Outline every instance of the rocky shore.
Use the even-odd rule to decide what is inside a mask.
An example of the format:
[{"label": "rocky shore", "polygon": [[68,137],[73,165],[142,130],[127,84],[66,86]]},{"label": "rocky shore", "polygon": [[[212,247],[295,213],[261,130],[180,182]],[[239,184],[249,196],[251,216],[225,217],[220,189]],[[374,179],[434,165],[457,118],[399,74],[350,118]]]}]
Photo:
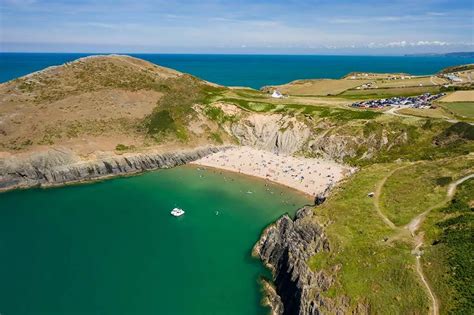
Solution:
[{"label": "rocky shore", "polygon": [[267,268],[271,269],[273,276],[272,282],[263,279],[263,287],[265,292],[264,303],[271,307],[272,313],[276,315],[289,314],[345,314],[353,312],[357,314],[363,314],[368,312],[363,305],[358,305],[353,309],[348,298],[342,297],[335,299],[324,296],[324,292],[328,290],[334,282],[334,274],[338,270],[331,270],[331,275],[324,271],[314,271],[309,268],[308,263],[309,258],[320,252],[330,252],[330,245],[322,228],[313,219],[313,207],[308,206],[298,210],[294,221],[286,214],[264,230],[259,240],[253,249],[253,255],[261,259]]},{"label": "rocky shore", "polygon": [[22,158],[14,155],[10,157],[0,158],[0,191],[18,188],[26,188],[38,186],[43,187],[53,186],[100,179],[115,176],[120,176],[138,173],[149,170],[179,166],[201,158],[209,154],[215,153],[225,147],[206,147],[192,150],[164,153],[127,153],[122,155],[108,154],[100,155],[93,159],[83,159],[70,150],[52,149],[42,152],[38,152]]}]

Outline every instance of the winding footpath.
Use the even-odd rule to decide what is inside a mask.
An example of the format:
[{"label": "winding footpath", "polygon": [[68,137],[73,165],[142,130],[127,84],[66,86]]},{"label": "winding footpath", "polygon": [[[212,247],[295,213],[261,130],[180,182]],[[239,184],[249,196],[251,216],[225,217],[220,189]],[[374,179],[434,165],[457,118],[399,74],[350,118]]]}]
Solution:
[{"label": "winding footpath", "polygon": [[409,118],[417,117],[416,116],[401,114],[397,112],[400,108],[392,106],[390,109],[382,113],[389,114],[395,116]]},{"label": "winding footpath", "polygon": [[451,200],[454,196],[457,186],[461,184],[465,181],[471,178],[474,178],[474,173],[463,177],[454,182],[451,183],[448,188],[445,200],[431,207],[427,210],[413,218],[408,224],[402,227],[398,227],[381,211],[380,202],[380,196],[384,185],[388,178],[389,178],[396,172],[406,167],[414,165],[411,164],[396,168],[388,174],[377,184],[374,196],[374,206],[378,214],[387,226],[388,226],[393,230],[399,231],[391,240],[398,238],[409,233],[413,240],[415,245],[412,252],[416,258],[416,271],[425,287],[431,301],[431,315],[439,315],[439,301],[434,292],[423,271],[423,268],[420,260],[422,253],[420,249],[423,245],[423,233],[417,233],[418,229],[425,218],[432,210],[442,206]]},{"label": "winding footpath", "polygon": [[390,227],[391,229],[396,230],[397,228],[393,222],[381,211],[380,202],[380,198],[383,186],[384,186],[386,181],[390,177],[396,172],[404,168],[413,165],[411,164],[403,166],[394,169],[381,180],[377,185],[374,194],[373,203],[378,215],[379,215],[386,225]]},{"label": "winding footpath", "polygon": [[[428,117],[424,117],[412,115],[402,114],[398,112],[398,111],[402,109],[402,108],[392,106],[389,110],[383,111],[382,113],[394,116],[408,118],[416,118],[423,119],[421,118],[426,118]],[[454,119],[444,116],[442,117],[437,118],[439,119],[443,119],[448,122],[451,123],[456,123],[460,122],[460,120]],[[474,122],[466,122],[472,125],[474,125]]]}]

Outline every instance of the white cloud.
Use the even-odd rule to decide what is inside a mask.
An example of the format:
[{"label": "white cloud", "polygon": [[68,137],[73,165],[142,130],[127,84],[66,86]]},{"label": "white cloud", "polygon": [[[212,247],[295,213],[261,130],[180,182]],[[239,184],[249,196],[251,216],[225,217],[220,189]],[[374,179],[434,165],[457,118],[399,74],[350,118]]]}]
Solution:
[{"label": "white cloud", "polygon": [[464,45],[469,45],[469,43],[456,43],[436,40],[430,41],[426,40],[412,41],[409,42],[405,40],[401,40],[403,41],[396,41],[385,43],[376,43],[372,42],[367,45],[368,48],[396,48],[396,47],[400,48],[411,46],[409,47],[428,46],[441,46]]},{"label": "white cloud", "polygon": [[407,44],[407,42],[403,40],[404,41],[399,41],[391,42],[385,45],[387,47],[405,47]]},{"label": "white cloud", "polygon": [[414,46],[443,46],[450,45],[450,43],[443,41],[419,41],[415,43],[411,43],[413,47]]}]

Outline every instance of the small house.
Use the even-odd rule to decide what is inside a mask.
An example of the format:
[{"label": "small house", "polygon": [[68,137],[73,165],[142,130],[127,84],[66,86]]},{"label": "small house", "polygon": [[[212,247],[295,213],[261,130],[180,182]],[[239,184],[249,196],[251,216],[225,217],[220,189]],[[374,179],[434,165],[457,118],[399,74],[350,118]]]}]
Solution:
[{"label": "small house", "polygon": [[279,91],[275,90],[274,90],[271,96],[273,98],[283,98],[283,96]]}]

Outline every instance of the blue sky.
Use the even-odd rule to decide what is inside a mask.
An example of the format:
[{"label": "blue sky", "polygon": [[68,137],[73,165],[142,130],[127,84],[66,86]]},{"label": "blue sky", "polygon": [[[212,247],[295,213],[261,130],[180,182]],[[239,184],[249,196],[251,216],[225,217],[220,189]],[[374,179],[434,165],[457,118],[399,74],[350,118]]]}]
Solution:
[{"label": "blue sky", "polygon": [[474,0],[358,0],[288,0],[240,0],[232,1],[210,0],[114,0],[97,1],[89,0],[0,0],[0,51],[106,52],[185,53],[252,53],[327,54],[373,54],[378,55],[429,52],[474,51]]}]

